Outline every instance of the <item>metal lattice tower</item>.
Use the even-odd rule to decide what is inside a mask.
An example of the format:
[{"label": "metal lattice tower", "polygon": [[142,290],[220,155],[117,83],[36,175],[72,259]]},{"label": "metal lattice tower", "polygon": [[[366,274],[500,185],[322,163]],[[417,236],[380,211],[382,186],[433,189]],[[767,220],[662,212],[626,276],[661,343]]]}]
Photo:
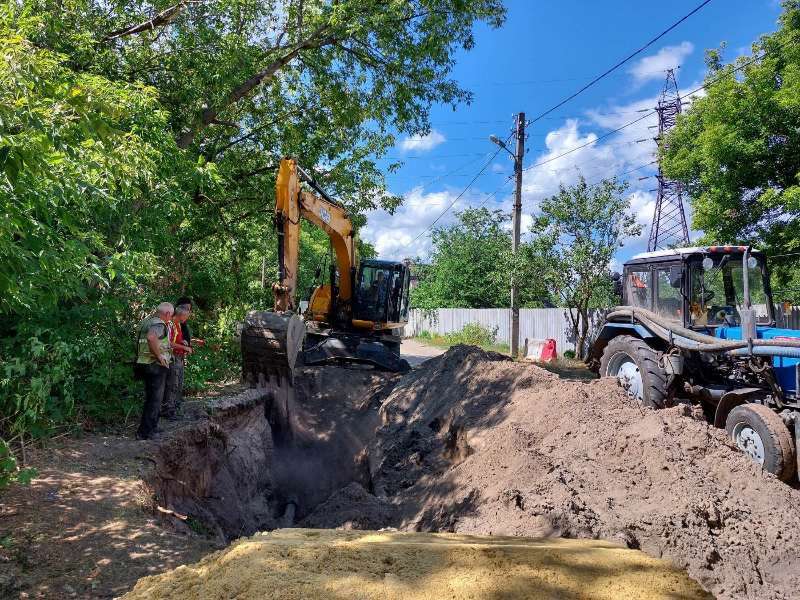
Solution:
[{"label": "metal lattice tower", "polygon": [[[658,192],[653,220],[648,243],[648,252],[678,246],[687,245],[689,241],[688,229],[682,199],[680,182],[664,178],[660,162],[657,176],[658,182]],[[664,142],[664,134],[675,126],[677,115],[681,114],[681,101],[674,72],[670,69],[656,108],[659,118],[657,142],[660,148]]]}]

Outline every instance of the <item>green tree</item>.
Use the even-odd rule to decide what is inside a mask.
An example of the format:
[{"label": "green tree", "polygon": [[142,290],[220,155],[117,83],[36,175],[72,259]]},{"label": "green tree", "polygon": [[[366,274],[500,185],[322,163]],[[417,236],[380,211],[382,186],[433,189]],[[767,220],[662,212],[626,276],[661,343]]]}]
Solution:
[{"label": "green tree", "polygon": [[508,306],[510,285],[508,259],[511,247],[510,232],[504,225],[509,217],[500,211],[481,208],[465,210],[456,214],[456,221],[449,227],[435,229],[432,234],[432,249],[428,264],[419,268],[420,282],[411,292],[410,305],[414,308],[499,308]]},{"label": "green tree", "polygon": [[541,212],[531,225],[532,241],[523,245],[521,252],[525,261],[539,273],[539,279],[545,281],[555,297],[568,309],[573,328],[576,333],[576,349],[578,356],[582,358],[589,325],[588,310],[606,300],[609,280],[609,266],[616,252],[627,238],[640,235],[642,228],[628,212],[631,203],[623,195],[628,187],[627,182],[618,183],[616,179],[606,180],[597,185],[589,185],[581,174],[578,184],[567,187],[561,184],[558,194],[542,201]]},{"label": "green tree", "polygon": [[[774,33],[761,36],[751,47],[751,54],[739,57],[733,63],[724,63],[723,56],[724,44],[717,50],[706,52],[706,61],[709,71],[706,81],[707,95],[695,100],[665,139],[661,160],[666,175],[680,180],[692,199],[693,228],[704,231],[708,243],[750,242],[773,254],[800,251],[800,179],[800,46],[795,42],[800,33],[800,1],[792,0],[782,2],[784,10],[779,20],[780,28]],[[776,272],[781,284],[797,273],[796,263],[781,261]]]}]

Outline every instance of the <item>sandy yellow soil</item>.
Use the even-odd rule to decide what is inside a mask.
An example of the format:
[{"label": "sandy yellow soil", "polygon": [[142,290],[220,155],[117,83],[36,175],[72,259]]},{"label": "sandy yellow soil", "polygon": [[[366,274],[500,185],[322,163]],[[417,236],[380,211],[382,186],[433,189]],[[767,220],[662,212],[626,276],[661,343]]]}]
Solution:
[{"label": "sandy yellow soil", "polygon": [[284,529],[245,538],[195,564],[140,580],[124,600],[160,598],[186,599],[345,598],[437,599],[442,598],[606,598],[611,599],[710,598],[699,585],[678,569],[640,552],[599,541],[414,533]]}]

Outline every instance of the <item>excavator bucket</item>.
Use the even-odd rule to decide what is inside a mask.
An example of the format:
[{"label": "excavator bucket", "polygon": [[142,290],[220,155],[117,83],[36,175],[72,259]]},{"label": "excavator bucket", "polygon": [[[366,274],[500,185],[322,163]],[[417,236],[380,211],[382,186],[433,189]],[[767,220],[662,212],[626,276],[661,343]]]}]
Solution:
[{"label": "excavator bucket", "polygon": [[298,315],[291,312],[249,311],[244,322],[241,341],[244,380],[252,387],[263,387],[273,377],[291,379],[291,373],[297,361],[298,354],[302,350],[306,327]]}]

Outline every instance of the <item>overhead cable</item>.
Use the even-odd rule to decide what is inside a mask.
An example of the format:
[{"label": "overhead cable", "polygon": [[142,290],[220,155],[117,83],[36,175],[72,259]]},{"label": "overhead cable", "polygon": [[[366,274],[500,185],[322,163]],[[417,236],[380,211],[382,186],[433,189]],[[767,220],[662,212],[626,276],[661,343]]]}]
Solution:
[{"label": "overhead cable", "polygon": [[422,236],[426,232],[431,229],[468,190],[481,174],[493,161],[502,148],[498,148],[494,153],[490,159],[473,178],[469,183],[448,206],[445,210],[441,212],[431,224],[422,231],[412,240],[399,249],[392,252],[391,254],[394,255],[400,252],[409,246]]},{"label": "overhead cable", "polygon": [[576,92],[543,113],[542,113],[529,122],[534,123],[549,114],[556,110],[588,89],[627,62],[642,52],[697,12],[712,1],[706,0],[693,10],[636,51],[609,69]]}]

